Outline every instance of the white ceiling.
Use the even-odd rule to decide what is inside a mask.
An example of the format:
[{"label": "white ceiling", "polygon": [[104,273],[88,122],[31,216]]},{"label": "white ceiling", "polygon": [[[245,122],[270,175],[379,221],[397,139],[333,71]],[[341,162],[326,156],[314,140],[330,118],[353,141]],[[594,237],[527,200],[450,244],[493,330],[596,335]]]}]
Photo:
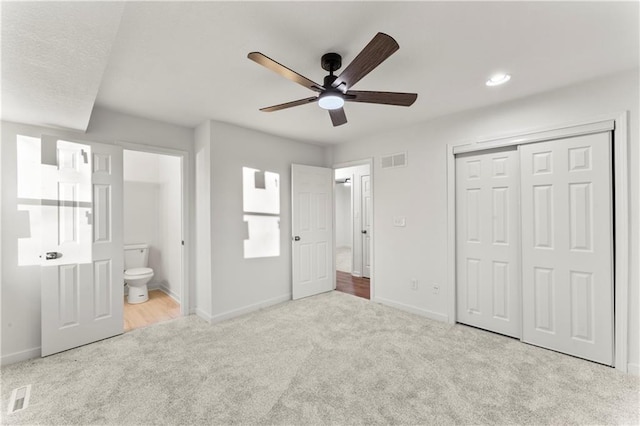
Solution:
[{"label": "white ceiling", "polygon": [[58,127],[86,130],[101,81],[118,28],[124,4],[74,2],[54,3],[32,2],[1,2],[2,18],[1,32],[2,42],[2,120]]},{"label": "white ceiling", "polygon": [[[403,127],[449,113],[498,103],[639,66],[639,2],[189,2],[130,2],[125,5],[121,20],[117,11],[122,3],[83,3],[100,11],[86,11],[87,22],[69,19],[65,28],[53,28],[74,37],[59,38],[53,47],[43,30],[34,24],[15,38],[49,41],[46,47],[67,51],[84,39],[96,46],[96,51],[74,48],[75,60],[50,55],[38,66],[58,74],[63,70],[69,81],[77,82],[75,89],[64,86],[56,93],[46,92],[44,102],[37,94],[39,73],[5,83],[5,51],[9,50],[5,33],[6,11],[3,4],[3,106],[3,118],[12,116],[14,108],[21,109],[15,95],[5,99],[6,89],[14,93],[22,86],[31,90],[30,101],[48,107],[69,101],[70,105],[56,125],[81,128],[90,109],[87,105],[95,79],[102,79],[95,104],[127,113],[192,127],[210,118],[307,142],[337,143]],[[245,58],[250,51],[261,52],[313,80],[322,84],[321,54],[333,51],[342,54],[345,67],[379,30],[395,37],[401,49],[356,85],[355,90],[418,92],[418,101],[410,108],[352,103],[345,106],[349,123],[334,129],[326,112],[313,104],[271,113],[258,112],[258,108],[307,97],[314,94]],[[488,88],[483,83],[495,71],[511,72],[513,79],[504,86]],[[109,29],[120,24],[103,74],[100,69]],[[40,8],[50,8],[59,19],[70,6],[57,3],[41,3]],[[20,54],[20,61],[33,62],[31,45]],[[10,39],[9,44],[26,43]],[[8,60],[16,60],[15,51]]]}]

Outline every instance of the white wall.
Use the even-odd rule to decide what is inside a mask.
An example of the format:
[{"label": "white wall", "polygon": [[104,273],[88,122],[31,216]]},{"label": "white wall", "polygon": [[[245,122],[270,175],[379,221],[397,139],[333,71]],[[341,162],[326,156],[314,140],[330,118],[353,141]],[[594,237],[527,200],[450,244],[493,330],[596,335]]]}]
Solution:
[{"label": "white wall", "polygon": [[134,244],[145,243],[150,246],[149,255],[149,267],[154,270],[154,276],[151,282],[152,286],[156,287],[158,283],[163,281],[164,277],[162,272],[161,261],[162,246],[161,248],[159,213],[160,185],[158,177],[158,159],[155,154],[126,150],[123,154],[123,211],[124,233],[123,238],[124,244]]},{"label": "white wall", "polygon": [[162,249],[161,244],[159,214],[160,184],[156,183],[125,180],[123,185],[124,235],[124,244],[135,244],[144,243],[150,246],[148,266],[154,270],[154,276],[151,283],[160,283],[164,278],[162,272],[161,259]]},{"label": "white wall", "polygon": [[154,276],[149,285],[150,288],[160,288],[179,301],[180,297],[181,271],[181,190],[180,161],[179,157],[153,153],[124,150],[124,244],[146,243],[150,245],[149,258],[149,267],[154,270]]},{"label": "white wall", "polygon": [[352,224],[351,201],[351,185],[347,185],[342,183],[335,183],[335,221],[336,247],[351,247],[352,243]]},{"label": "white wall", "polygon": [[[631,259],[629,302],[629,366],[637,372],[640,361],[640,327],[639,262],[640,212],[638,204],[640,192],[639,175],[640,164],[639,109],[639,82],[637,69],[626,72],[491,107],[450,115],[408,128],[396,130],[388,134],[377,134],[365,139],[333,147],[333,162],[337,163],[375,156],[374,177],[375,245],[374,271],[376,300],[446,321],[448,314],[448,293],[454,290],[447,286],[447,252],[447,158],[446,145],[471,141],[483,137],[514,133],[525,130],[563,124],[626,110],[630,111],[629,128],[630,132],[628,165],[630,174]],[[381,170],[379,166],[380,156],[401,151],[408,151],[408,167]],[[406,216],[406,227],[393,227],[392,216]],[[410,278],[419,279],[419,290],[411,290],[409,283]],[[434,294],[432,286],[437,283],[440,287],[440,294]]]},{"label": "white wall", "polygon": [[194,290],[195,312],[200,316],[208,320],[212,318],[211,301],[212,273],[212,243],[211,224],[213,219],[211,212],[211,123],[207,120],[195,129],[194,149],[195,153],[195,220],[197,232],[195,236],[195,250],[194,254],[195,262],[195,281]]},{"label": "white wall", "polygon": [[97,108],[93,112],[87,133],[64,132],[59,130],[7,122],[2,122],[1,144],[2,206],[1,210],[2,246],[2,272],[0,288],[1,296],[1,322],[0,327],[2,364],[40,355],[40,266],[18,266],[17,257],[18,230],[12,225],[18,220],[16,179],[17,175],[16,152],[16,136],[20,134],[36,137],[47,134],[104,143],[113,143],[120,141],[159,146],[193,152],[193,130]]},{"label": "white wall", "polygon": [[[301,143],[223,123],[213,121],[198,127],[197,133],[207,134],[206,127],[210,126],[210,169],[211,219],[211,253],[210,260],[212,268],[211,291],[212,315],[211,320],[216,321],[263,306],[291,299],[291,163],[325,166],[325,147]],[[245,259],[243,251],[247,230],[243,217],[242,167],[278,173],[280,177],[280,255],[276,257]],[[200,144],[198,135],[196,145]]]}]

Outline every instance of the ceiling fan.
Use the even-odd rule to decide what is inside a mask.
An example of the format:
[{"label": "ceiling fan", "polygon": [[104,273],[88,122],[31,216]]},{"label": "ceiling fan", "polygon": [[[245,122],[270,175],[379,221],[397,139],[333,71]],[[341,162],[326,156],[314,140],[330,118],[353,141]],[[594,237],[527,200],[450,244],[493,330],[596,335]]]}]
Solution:
[{"label": "ceiling fan", "polygon": [[338,126],[348,122],[343,108],[344,102],[358,102],[404,106],[411,106],[417,98],[417,94],[413,93],[383,92],[373,91],[355,91],[351,89],[355,84],[400,48],[397,42],[389,35],[382,33],[378,33],[373,38],[339,76],[334,75],[335,71],[342,67],[342,57],[336,53],[328,53],[322,56],[321,65],[324,70],[329,71],[329,75],[325,76],[322,85],[314,82],[279,63],[259,52],[252,52],[248,54],[248,58],[288,79],[320,94],[311,97],[263,108],[259,111],[271,112],[306,104],[317,102],[320,107],[328,110],[333,126]]}]

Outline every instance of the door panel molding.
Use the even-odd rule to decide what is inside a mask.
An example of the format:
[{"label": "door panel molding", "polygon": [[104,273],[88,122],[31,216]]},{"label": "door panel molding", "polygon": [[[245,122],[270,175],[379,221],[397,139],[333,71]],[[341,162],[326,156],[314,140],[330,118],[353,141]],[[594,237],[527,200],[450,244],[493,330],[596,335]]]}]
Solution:
[{"label": "door panel molding", "polygon": [[604,115],[577,122],[551,125],[543,128],[525,130],[507,135],[499,135],[492,137],[478,137],[476,141],[451,144],[447,144],[447,209],[448,213],[447,236],[448,243],[447,250],[448,266],[447,281],[450,288],[448,306],[448,322],[452,324],[456,323],[456,270],[455,243],[456,239],[455,218],[455,157],[458,153],[479,151],[507,146],[544,141],[572,136],[596,133],[611,130],[613,134],[613,147],[614,211],[615,228],[614,233],[614,248],[615,252],[614,269],[615,283],[614,314],[614,367],[622,372],[628,372],[628,303],[630,230],[628,152],[628,110]]},{"label": "door panel molding", "polygon": [[458,234],[456,244],[457,267],[457,320],[463,323],[517,338],[521,338],[520,298],[519,215],[519,159],[517,150],[513,146],[498,150],[485,151],[481,153],[460,155],[456,160],[456,200],[457,204],[456,217]]},{"label": "door panel molding", "polygon": [[[613,248],[611,131],[595,134],[583,135],[519,146],[521,183],[522,234],[523,341],[607,365],[613,364]],[[572,151],[588,148],[594,152],[594,162],[583,162],[584,167],[574,168],[571,163]],[[535,157],[539,153],[549,154],[549,173],[536,173]],[[538,240],[537,217],[545,218],[542,222],[549,224],[543,233],[543,245]],[[549,188],[539,204],[534,192],[541,187]],[[592,191],[593,196],[581,196],[571,194],[576,187],[583,192]]]},{"label": "door panel molding", "polygon": [[292,232],[291,236],[292,252],[292,299],[297,299],[333,290],[335,285],[335,274],[333,250],[334,246],[333,183],[333,170],[329,168],[292,164],[291,169],[291,188]]}]

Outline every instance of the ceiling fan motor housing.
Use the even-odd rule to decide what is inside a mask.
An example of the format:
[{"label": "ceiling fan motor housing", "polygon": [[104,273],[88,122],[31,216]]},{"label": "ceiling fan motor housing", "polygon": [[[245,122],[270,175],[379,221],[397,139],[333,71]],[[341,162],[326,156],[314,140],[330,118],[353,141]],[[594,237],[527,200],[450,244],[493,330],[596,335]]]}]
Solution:
[{"label": "ceiling fan motor housing", "polygon": [[337,79],[337,76],[336,76],[332,74],[325,76],[323,82],[323,87],[326,89],[331,89],[332,87],[333,82]]},{"label": "ceiling fan motor housing", "polygon": [[337,70],[341,68],[342,64],[342,59],[340,54],[334,53],[326,53],[321,58],[321,65],[323,69],[332,73]]}]

